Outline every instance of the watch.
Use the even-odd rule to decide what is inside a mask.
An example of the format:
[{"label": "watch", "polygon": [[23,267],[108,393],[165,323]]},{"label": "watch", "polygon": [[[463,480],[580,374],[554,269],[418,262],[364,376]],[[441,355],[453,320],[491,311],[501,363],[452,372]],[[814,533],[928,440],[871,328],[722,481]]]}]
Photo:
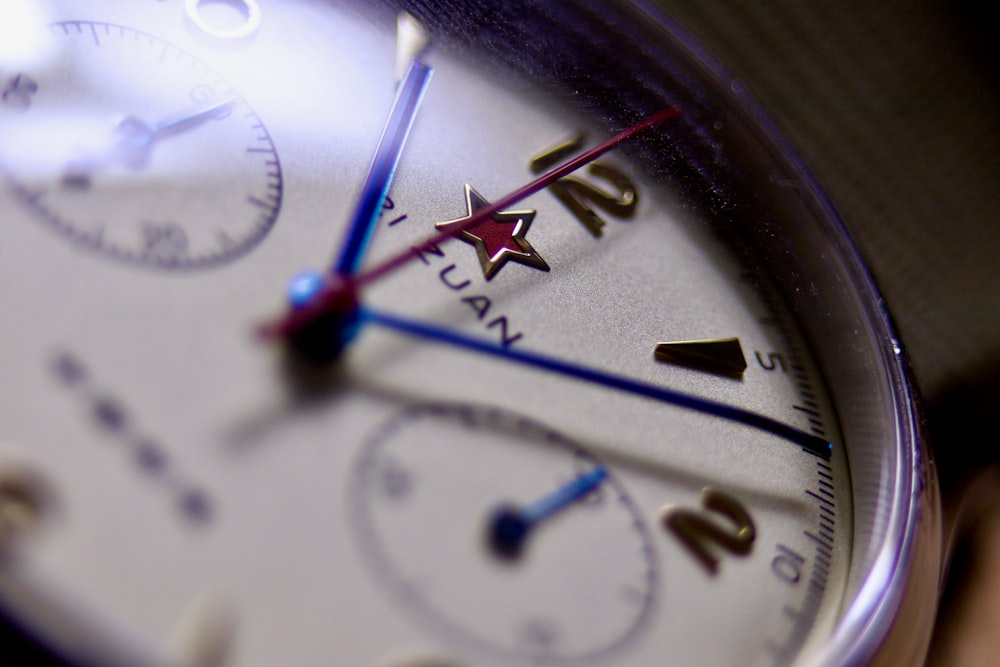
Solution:
[{"label": "watch", "polygon": [[568,665],[917,663],[927,650],[939,586],[941,531],[935,474],[901,347],[870,276],[836,214],[795,153],[737,82],[661,11],[645,2],[411,2],[64,0],[0,9],[9,36],[0,54],[2,365],[8,380],[0,391],[0,603],[5,631],[34,664],[107,665]]}]

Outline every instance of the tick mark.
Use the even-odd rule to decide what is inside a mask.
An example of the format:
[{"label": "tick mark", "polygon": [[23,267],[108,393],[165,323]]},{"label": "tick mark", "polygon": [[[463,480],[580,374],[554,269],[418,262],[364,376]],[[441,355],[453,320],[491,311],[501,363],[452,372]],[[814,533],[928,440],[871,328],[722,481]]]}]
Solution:
[{"label": "tick mark", "polygon": [[78,359],[67,353],[61,353],[56,358],[53,365],[56,374],[63,383],[72,386],[87,380],[87,372],[83,365]]},{"label": "tick mark", "polygon": [[135,460],[140,469],[147,473],[155,475],[164,471],[168,465],[167,457],[161,448],[155,443],[149,440],[143,439],[135,443]]},{"label": "tick mark", "polygon": [[180,498],[180,511],[189,519],[198,522],[206,522],[211,519],[212,513],[212,506],[208,497],[199,490],[193,489],[184,492]]},{"label": "tick mark", "polygon": [[160,488],[169,492],[181,517],[192,523],[207,523],[211,521],[215,513],[213,500],[206,491],[185,481],[181,475],[168,473],[173,472],[167,451],[156,439],[142,433],[141,422],[122,400],[96,386],[86,365],[74,354],[68,351],[58,351],[54,357],[51,366],[51,371],[64,388],[80,401],[97,424],[105,437],[126,447],[126,452],[139,471],[149,476]]},{"label": "tick mark", "polygon": [[112,399],[106,397],[96,399],[93,405],[94,415],[100,425],[110,431],[119,431],[123,430],[127,423],[128,419],[126,411],[122,406]]}]

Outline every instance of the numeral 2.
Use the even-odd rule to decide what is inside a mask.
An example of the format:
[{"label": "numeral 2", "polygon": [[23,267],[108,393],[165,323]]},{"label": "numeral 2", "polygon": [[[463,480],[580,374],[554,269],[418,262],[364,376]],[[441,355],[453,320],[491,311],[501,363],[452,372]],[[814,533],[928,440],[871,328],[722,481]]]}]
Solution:
[{"label": "numeral 2", "polygon": [[[719,552],[723,551],[735,556],[745,557],[751,553],[756,534],[755,527],[749,513],[738,500],[718,490],[707,487],[702,492],[702,509],[667,507],[662,510],[660,518],[662,525],[678,539],[707,571],[712,577],[719,571]],[[719,516],[725,521],[723,526],[715,516]]]}]

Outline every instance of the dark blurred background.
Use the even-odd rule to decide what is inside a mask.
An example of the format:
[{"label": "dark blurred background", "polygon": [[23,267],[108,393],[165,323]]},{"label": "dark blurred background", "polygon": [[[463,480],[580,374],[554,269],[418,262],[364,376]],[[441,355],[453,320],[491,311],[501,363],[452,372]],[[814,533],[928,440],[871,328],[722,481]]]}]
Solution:
[{"label": "dark blurred background", "polygon": [[949,574],[929,665],[1000,665],[1000,380],[1000,68],[1000,33],[993,3],[896,0],[878,2],[777,0],[746,2],[658,0],[664,8],[735,75],[797,147],[843,217],[879,283],[909,353],[917,382],[926,402],[929,426],[943,486],[945,516],[952,545]]}]

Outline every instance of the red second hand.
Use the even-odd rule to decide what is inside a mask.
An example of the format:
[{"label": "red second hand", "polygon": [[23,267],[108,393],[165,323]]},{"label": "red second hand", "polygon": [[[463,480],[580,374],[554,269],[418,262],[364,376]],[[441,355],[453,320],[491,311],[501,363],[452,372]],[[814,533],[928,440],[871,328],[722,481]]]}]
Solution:
[{"label": "red second hand", "polygon": [[444,241],[480,223],[506,208],[524,199],[591,162],[632,136],[664,121],[675,118],[681,113],[678,107],[668,107],[633,125],[595,147],[541,175],[536,179],[496,201],[466,219],[461,225],[447,231],[436,234],[354,277],[332,275],[311,303],[305,306],[296,308],[277,321],[265,324],[258,329],[259,335],[266,338],[276,338],[290,335],[322,314],[354,304],[359,289],[393,272]]}]

